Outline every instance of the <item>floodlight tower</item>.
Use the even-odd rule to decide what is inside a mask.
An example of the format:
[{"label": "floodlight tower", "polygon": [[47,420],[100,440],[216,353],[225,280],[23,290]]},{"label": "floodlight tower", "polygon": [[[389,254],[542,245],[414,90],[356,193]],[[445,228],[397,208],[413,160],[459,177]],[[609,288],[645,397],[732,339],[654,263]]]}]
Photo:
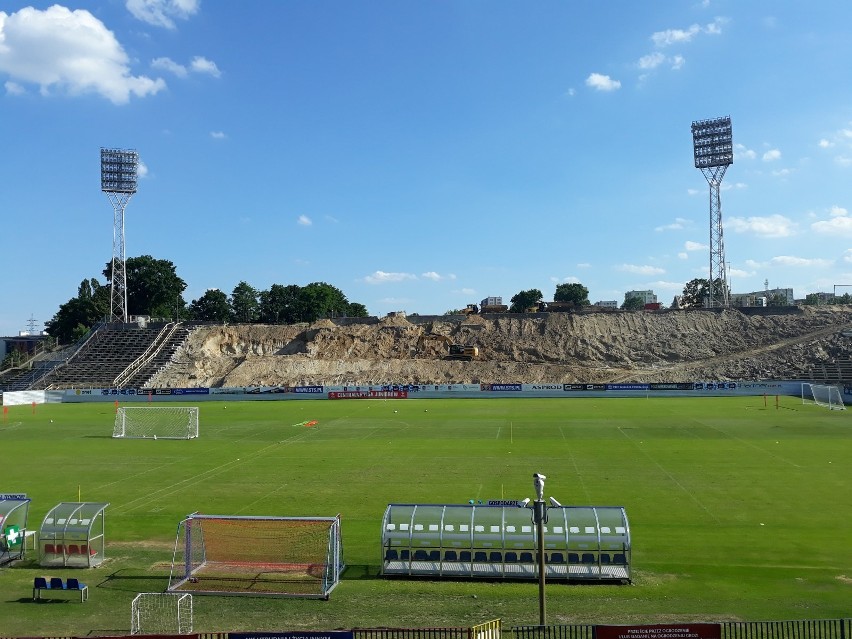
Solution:
[{"label": "floodlight tower", "polygon": [[729,307],[729,295],[724,250],[722,216],[720,193],[721,182],[727,169],[733,162],[732,129],[730,115],[709,120],[693,121],[692,128],[695,167],[701,170],[710,187],[710,262],[708,307]]},{"label": "floodlight tower", "polygon": [[138,153],[134,150],[106,149],[101,147],[101,190],[107,194],[112,204],[114,213],[113,232],[113,250],[111,268],[110,321],[128,323],[125,239],[124,211],[130,199],[137,189]]}]

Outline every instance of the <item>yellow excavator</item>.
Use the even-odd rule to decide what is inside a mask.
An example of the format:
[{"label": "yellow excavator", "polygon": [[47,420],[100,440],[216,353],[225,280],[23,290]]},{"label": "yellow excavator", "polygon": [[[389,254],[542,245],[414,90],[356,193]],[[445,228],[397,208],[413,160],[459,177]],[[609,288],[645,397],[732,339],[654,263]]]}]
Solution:
[{"label": "yellow excavator", "polygon": [[443,342],[447,347],[448,353],[443,359],[451,361],[471,361],[479,356],[479,352],[478,347],[462,345],[453,343],[451,339],[443,334],[422,334],[418,340],[416,349],[417,353],[421,353],[424,349],[425,343],[432,340]]}]

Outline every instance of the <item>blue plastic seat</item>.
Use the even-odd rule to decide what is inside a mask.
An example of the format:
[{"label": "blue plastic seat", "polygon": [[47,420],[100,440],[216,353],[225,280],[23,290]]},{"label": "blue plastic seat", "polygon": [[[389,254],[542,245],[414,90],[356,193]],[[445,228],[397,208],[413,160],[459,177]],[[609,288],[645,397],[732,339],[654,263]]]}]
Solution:
[{"label": "blue plastic seat", "polygon": [[88,600],[88,588],[86,584],[80,583],[78,579],[74,578],[68,578],[66,581],[66,589],[70,591],[75,590],[79,591],[81,596],[81,602]]},{"label": "blue plastic seat", "polygon": [[444,560],[447,561],[452,561],[454,562],[458,560],[457,556],[457,552],[453,550],[447,550],[445,553]]},{"label": "blue plastic seat", "polygon": [[533,554],[530,552],[522,552],[520,556],[520,559],[521,563],[533,563]]},{"label": "blue plastic seat", "polygon": [[385,560],[388,561],[394,561],[398,560],[398,553],[396,549],[390,548],[386,551]]},{"label": "blue plastic seat", "polygon": [[549,557],[549,563],[553,563],[558,564],[564,563],[564,557],[563,553],[557,552],[552,552]]},{"label": "blue plastic seat", "polygon": [[50,577],[50,583],[49,588],[52,590],[65,590],[65,585],[61,577]]}]

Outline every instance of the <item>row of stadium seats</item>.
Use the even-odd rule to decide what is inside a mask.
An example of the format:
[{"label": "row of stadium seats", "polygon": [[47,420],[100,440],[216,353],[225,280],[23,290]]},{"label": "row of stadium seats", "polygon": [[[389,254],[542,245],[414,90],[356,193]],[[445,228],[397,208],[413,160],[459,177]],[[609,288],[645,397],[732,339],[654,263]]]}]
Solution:
[{"label": "row of stadium seats", "polygon": [[46,543],[44,546],[44,554],[55,554],[60,555],[64,554],[69,555],[84,555],[88,554],[92,556],[96,555],[97,551],[85,544],[80,545],[74,544],[66,544],[68,545]]},{"label": "row of stadium seats", "polygon": [[[506,563],[535,563],[537,560],[533,552],[497,551],[466,551],[444,550],[443,555],[443,562]],[[546,562],[550,564],[603,564],[626,565],[627,561],[625,553],[578,553],[568,552],[566,561],[566,553],[560,552],[550,552],[545,555]],[[417,549],[412,553],[407,549],[398,550],[394,548],[388,548],[385,554],[385,561],[428,561],[437,562],[442,561],[441,551],[436,549],[431,550]]]}]

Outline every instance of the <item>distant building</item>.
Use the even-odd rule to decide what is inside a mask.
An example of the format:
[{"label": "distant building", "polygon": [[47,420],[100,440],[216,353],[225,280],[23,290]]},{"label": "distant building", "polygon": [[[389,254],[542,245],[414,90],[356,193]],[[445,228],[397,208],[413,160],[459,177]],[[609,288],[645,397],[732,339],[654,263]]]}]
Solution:
[{"label": "distant building", "polygon": [[782,305],[790,306],[795,304],[792,288],[776,288],[746,293],[731,293],[729,297],[732,306],[739,307],[768,306],[772,304],[773,300],[780,300]]},{"label": "distant building", "polygon": [[657,303],[657,297],[652,290],[635,290],[633,291],[626,291],[624,298],[625,303],[628,299],[637,298],[641,300],[643,304],[648,304]]},{"label": "distant building", "polygon": [[602,301],[598,301],[593,304],[593,306],[598,307],[605,308],[618,309],[618,302],[615,300],[604,300]]}]

